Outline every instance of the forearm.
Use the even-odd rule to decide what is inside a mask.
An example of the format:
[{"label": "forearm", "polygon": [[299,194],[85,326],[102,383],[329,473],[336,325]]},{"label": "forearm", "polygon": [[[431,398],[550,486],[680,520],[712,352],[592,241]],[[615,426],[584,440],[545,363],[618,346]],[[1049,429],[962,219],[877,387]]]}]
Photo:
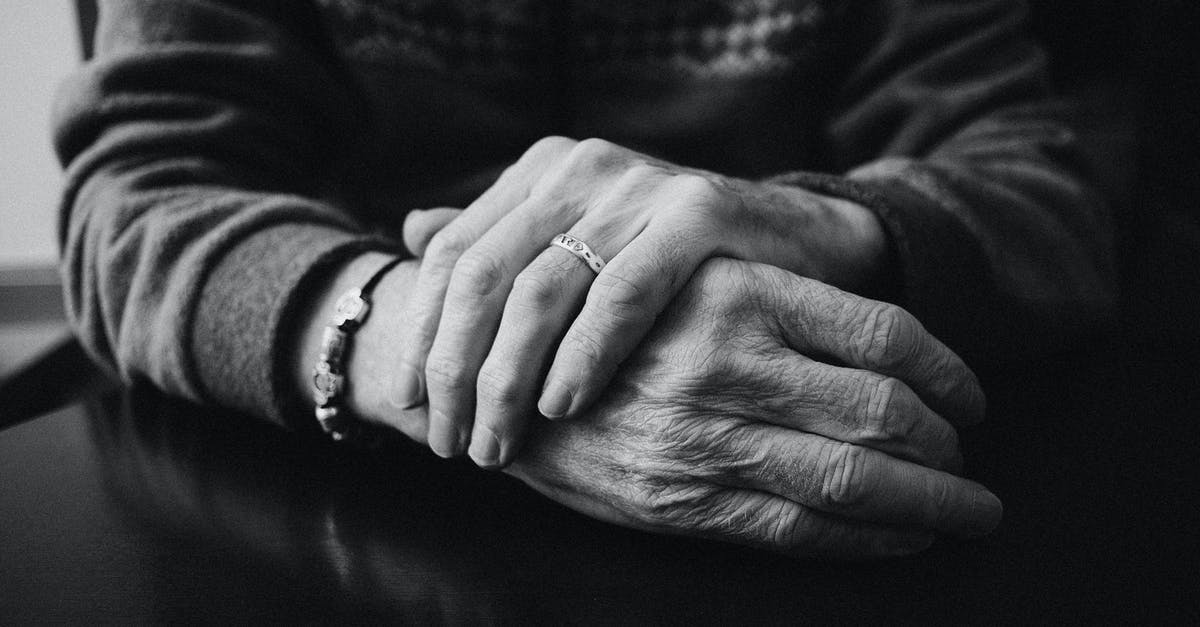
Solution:
[{"label": "forearm", "polygon": [[277,402],[290,387],[290,374],[280,375],[279,339],[292,319],[295,295],[324,269],[366,249],[396,245],[367,235],[344,208],[317,200],[320,184],[342,141],[355,133],[357,101],[319,51],[304,40],[302,19],[291,5],[180,0],[105,0],[97,33],[97,56],[65,83],[56,103],[54,140],[67,172],[62,205],[63,274],[69,315],[89,352],[128,379],[146,380],[173,394],[224,405],[286,423],[287,414]]}]

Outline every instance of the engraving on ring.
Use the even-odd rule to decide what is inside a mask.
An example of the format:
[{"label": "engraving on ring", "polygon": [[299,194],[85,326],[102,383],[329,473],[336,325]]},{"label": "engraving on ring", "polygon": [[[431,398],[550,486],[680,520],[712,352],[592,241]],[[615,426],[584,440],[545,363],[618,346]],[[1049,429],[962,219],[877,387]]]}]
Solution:
[{"label": "engraving on ring", "polygon": [[601,257],[592,251],[588,245],[581,240],[567,234],[559,234],[552,239],[551,244],[562,248],[582,259],[595,274],[599,274],[604,268],[606,264]]}]

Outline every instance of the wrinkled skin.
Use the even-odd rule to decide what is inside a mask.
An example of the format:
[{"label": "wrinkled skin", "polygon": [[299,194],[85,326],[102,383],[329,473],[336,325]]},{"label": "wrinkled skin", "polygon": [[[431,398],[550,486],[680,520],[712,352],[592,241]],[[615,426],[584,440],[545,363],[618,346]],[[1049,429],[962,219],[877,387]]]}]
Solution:
[{"label": "wrinkled skin", "polygon": [[699,269],[624,367],[600,402],[578,421],[541,422],[508,471],[551,498],[596,518],[645,530],[716,538],[797,555],[857,558],[903,555],[927,548],[937,532],[972,537],[996,527],[1003,509],[998,499],[980,485],[950,474],[961,466],[955,429],[941,415],[964,424],[982,419],[984,399],[972,372],[902,309],[855,296],[772,267],[727,259],[712,259]]},{"label": "wrinkled skin", "polygon": [[[872,273],[886,249],[884,233],[873,213],[848,201],[825,197],[800,188],[734,178],[669,163],[600,139],[548,137],[534,144],[485,193],[435,234],[406,221],[406,242],[423,257],[414,295],[407,301],[405,341],[401,343],[394,378],[396,405],[403,408],[429,403],[429,446],[441,456],[468,454],[483,468],[505,467],[519,446],[533,409],[552,419],[576,417],[600,395],[619,366],[651,328],[655,319],[704,259],[717,256],[760,262],[840,286],[855,286]],[[580,238],[608,265],[597,273],[585,262],[548,242],[560,232]],[[430,241],[412,246],[423,230]]]}]

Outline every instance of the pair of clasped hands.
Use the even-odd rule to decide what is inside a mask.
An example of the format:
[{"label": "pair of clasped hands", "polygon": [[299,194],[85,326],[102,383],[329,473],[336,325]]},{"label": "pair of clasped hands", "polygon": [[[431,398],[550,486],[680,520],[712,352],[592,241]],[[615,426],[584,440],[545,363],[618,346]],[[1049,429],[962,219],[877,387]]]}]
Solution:
[{"label": "pair of clasped hands", "polygon": [[[415,211],[406,220],[404,238],[420,261],[408,271],[402,315],[391,323],[405,329],[386,376],[387,409],[374,418],[426,442],[441,457],[468,454],[482,468],[505,469],[550,497],[597,518],[649,530],[719,538],[795,554],[861,558],[903,555],[926,549],[938,533],[975,537],[996,527],[1003,507],[985,487],[955,475],[962,465],[955,427],[982,420],[985,400],[976,378],[962,361],[901,308],[836,289],[864,284],[886,261],[886,240],[875,217],[859,205],[792,187],[734,179],[666,163],[604,141],[546,138],[536,144],[467,209]],[[548,244],[560,232],[576,237],[608,263],[598,274],[571,252]]]}]

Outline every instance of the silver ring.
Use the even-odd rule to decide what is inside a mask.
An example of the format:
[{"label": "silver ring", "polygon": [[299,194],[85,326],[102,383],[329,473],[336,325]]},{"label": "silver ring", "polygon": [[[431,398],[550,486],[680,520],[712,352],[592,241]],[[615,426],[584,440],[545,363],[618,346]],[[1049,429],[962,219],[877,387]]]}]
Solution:
[{"label": "silver ring", "polygon": [[602,271],[606,264],[602,258],[590,249],[590,247],[579,239],[565,233],[556,235],[551,241],[552,245],[565,249],[586,262],[593,271],[597,275]]}]

